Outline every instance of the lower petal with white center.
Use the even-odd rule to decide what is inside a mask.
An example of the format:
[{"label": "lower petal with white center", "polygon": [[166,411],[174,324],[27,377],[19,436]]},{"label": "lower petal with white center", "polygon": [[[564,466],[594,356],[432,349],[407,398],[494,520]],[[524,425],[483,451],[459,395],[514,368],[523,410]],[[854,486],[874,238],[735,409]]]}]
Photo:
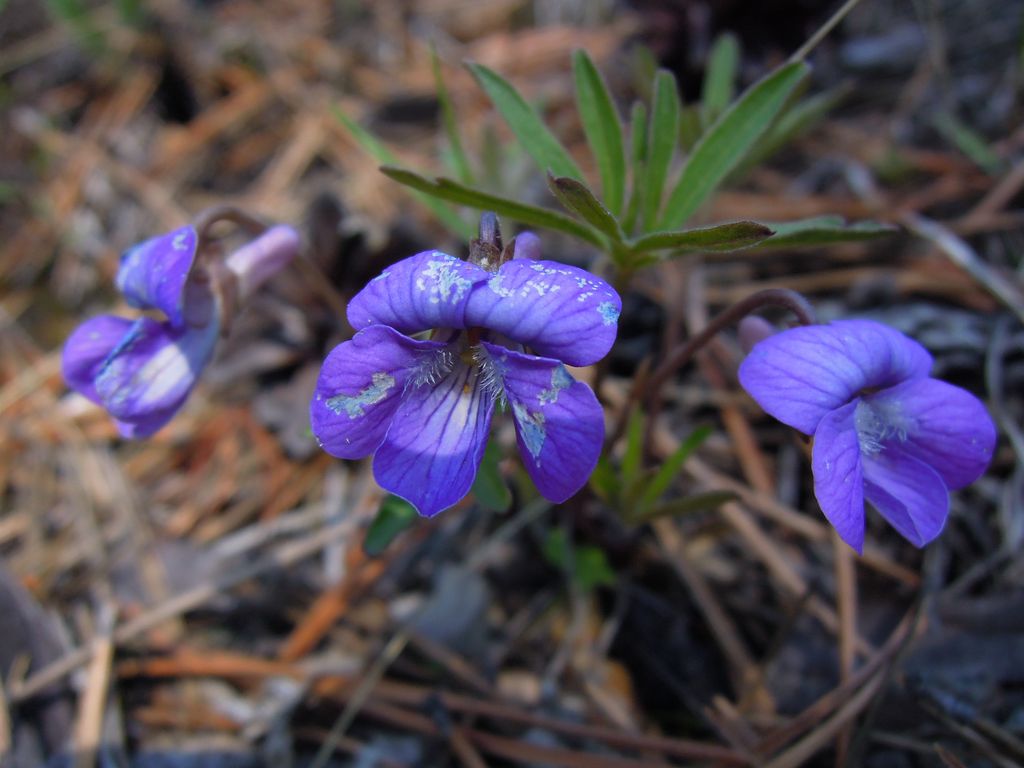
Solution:
[{"label": "lower petal with white center", "polygon": [[62,373],[67,384],[73,389],[97,404],[102,404],[95,387],[95,380],[104,362],[110,354],[128,334],[133,325],[133,321],[113,315],[102,315],[90,319],[78,327],[68,339],[64,346],[62,356]]},{"label": "lower petal with white center", "polygon": [[520,353],[491,344],[483,343],[487,358],[483,363],[500,382],[511,408],[516,427],[517,440],[524,465],[542,495],[553,502],[563,502],[577,492],[586,482],[598,461],[604,437],[603,411],[593,392],[586,384],[576,381],[559,361]]},{"label": "lower petal with white center", "polygon": [[421,516],[431,517],[457,503],[469,492],[484,454],[494,403],[493,395],[478,383],[479,369],[459,361],[436,383],[424,382],[407,390],[393,417],[385,438],[375,455],[373,465],[375,478],[381,487],[413,504]]},{"label": "lower petal with white center", "polygon": [[438,380],[451,365],[443,343],[413,340],[386,326],[369,326],[332,350],[323,364],[310,407],[310,416],[313,433],[325,451],[338,458],[357,459],[372,454],[382,442],[410,382]]},{"label": "lower petal with white center", "polygon": [[211,356],[218,337],[218,328],[215,323],[203,328],[180,329],[147,317],[134,322],[127,333],[104,361],[95,378],[95,390],[102,405],[119,421],[135,423],[169,412],[173,414],[184,402]]},{"label": "lower petal with white center", "polygon": [[183,400],[168,408],[150,413],[131,421],[115,419],[115,423],[118,431],[121,436],[128,439],[138,439],[150,436],[155,433],[168,423],[177,413],[184,401]]},{"label": "lower petal with white center", "polygon": [[858,404],[856,400],[826,414],[819,422],[815,432],[812,454],[812,466],[815,494],[823,513],[836,530],[840,538],[859,553],[863,552],[864,528],[864,491],[861,452],[854,420],[855,411]]}]

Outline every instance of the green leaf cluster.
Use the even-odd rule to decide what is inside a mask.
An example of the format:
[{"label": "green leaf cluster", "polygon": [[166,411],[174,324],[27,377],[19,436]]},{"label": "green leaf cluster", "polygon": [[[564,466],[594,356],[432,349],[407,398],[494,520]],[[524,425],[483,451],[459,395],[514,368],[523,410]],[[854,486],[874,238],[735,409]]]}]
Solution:
[{"label": "green leaf cluster", "polygon": [[[492,211],[522,225],[560,231],[596,247],[627,273],[667,258],[756,247],[814,245],[883,234],[888,230],[877,224],[849,227],[841,221],[818,219],[772,226],[748,220],[695,228],[686,225],[723,184],[741,175],[823,117],[842,96],[842,89],[799,100],[810,68],[801,61],[787,62],[735,97],[741,51],[735,37],[724,35],[712,48],[699,104],[683,105],[673,73],[654,67],[649,102],[635,102],[625,124],[606,83],[587,53],[579,49],[571,55],[577,110],[600,185],[590,185],[578,161],[546,125],[539,110],[498,73],[481,64],[467,63],[468,69],[514,137],[521,156],[547,177],[550,192],[566,213],[520,201],[504,193],[502,181],[485,175],[502,175],[501,153],[486,145],[483,162],[473,163],[466,151],[459,123],[435,53],[433,64],[451,175],[434,177],[398,166],[394,155],[345,114],[338,117],[362,146],[382,163],[384,174],[408,187],[452,229],[466,238],[473,235],[458,207]],[[803,233],[780,239],[778,226]]]},{"label": "green leaf cluster", "polygon": [[713,509],[735,497],[731,492],[715,491],[667,499],[662,499],[672,485],[686,460],[711,434],[710,427],[700,427],[694,430],[668,458],[657,469],[643,470],[643,434],[645,421],[640,413],[633,413],[626,432],[626,446],[620,462],[616,465],[607,455],[602,456],[590,479],[590,486],[596,495],[615,510],[624,521],[633,524],[640,524],[658,517],[680,515]]}]

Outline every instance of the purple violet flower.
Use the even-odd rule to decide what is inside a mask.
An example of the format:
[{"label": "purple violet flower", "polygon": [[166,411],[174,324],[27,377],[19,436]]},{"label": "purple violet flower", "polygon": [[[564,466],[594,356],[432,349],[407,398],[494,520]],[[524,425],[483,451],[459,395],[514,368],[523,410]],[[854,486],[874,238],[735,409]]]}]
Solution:
[{"label": "purple violet flower", "polygon": [[116,283],[130,307],[159,310],[168,318],[162,321],[145,316],[135,320],[104,314],[80,324],[64,345],[62,367],[68,386],[109,411],[123,437],[136,438],[151,435],[167,423],[184,403],[213,352],[224,323],[226,307],[237,307],[266,279],[290,261],[298,253],[299,235],[289,226],[274,226],[245,246],[232,253],[214,275],[196,263],[198,236],[194,227],[186,226],[136,245],[122,255]]},{"label": "purple violet flower", "polygon": [[852,320],[785,330],[758,342],[738,369],[741,385],[773,417],[814,438],[812,456],[815,494],[824,514],[847,545],[863,552],[865,497],[901,535],[920,548],[942,531],[949,511],[949,491],[964,487],[982,475],[992,458],[996,429],[982,402],[963,389],[929,377],[933,358],[920,344],[897,331],[874,321]]},{"label": "purple violet flower", "polygon": [[[355,459],[374,454],[373,471],[381,487],[410,501],[422,515],[430,517],[458,502],[469,492],[483,456],[495,404],[510,405],[524,465],[542,494],[553,502],[565,501],[583,486],[598,461],[604,434],[603,410],[588,385],[575,381],[563,364],[587,366],[603,358],[614,342],[622,302],[612,286],[584,270],[549,261],[534,260],[537,242],[531,235],[516,244],[515,257],[493,271],[437,251],[426,251],[394,264],[353,297],[346,312],[356,336],[335,348],[325,360],[311,405],[312,429],[325,451],[340,458]],[[430,341],[408,336],[432,330]]]}]

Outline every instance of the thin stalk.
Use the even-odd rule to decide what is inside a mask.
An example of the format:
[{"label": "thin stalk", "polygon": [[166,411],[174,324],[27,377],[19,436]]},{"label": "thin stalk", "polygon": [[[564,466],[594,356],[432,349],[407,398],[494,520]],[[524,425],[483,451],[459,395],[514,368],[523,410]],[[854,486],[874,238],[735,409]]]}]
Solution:
[{"label": "thin stalk", "polygon": [[835,14],[831,17],[790,57],[789,61],[793,62],[798,61],[802,61],[842,20],[861,0],[847,0],[847,2],[837,10]]},{"label": "thin stalk", "polygon": [[771,306],[783,307],[794,314],[802,326],[816,324],[814,310],[803,296],[789,289],[767,289],[755,293],[730,307],[711,320],[704,329],[676,348],[651,376],[646,387],[646,400],[648,404],[648,415],[647,438],[645,442],[649,445],[654,423],[661,407],[661,389],[667,380],[682,367],[691,361],[695,354],[723,330],[754,311]]}]

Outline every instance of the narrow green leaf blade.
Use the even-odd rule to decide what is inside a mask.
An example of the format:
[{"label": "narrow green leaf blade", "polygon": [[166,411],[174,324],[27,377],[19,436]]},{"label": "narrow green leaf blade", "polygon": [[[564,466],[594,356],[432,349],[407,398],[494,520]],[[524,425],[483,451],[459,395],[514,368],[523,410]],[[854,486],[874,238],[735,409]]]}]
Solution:
[{"label": "narrow green leaf blade", "polygon": [[471,185],[475,182],[472,169],[464,149],[453,104],[443,76],[440,58],[437,53],[436,46],[431,45],[431,58],[436,91],[441,108],[443,124],[451,152],[451,157],[456,174],[462,183]]},{"label": "narrow green leaf blade", "polygon": [[741,221],[700,228],[668,232],[659,232],[644,236],[632,243],[632,251],[637,252],[671,249],[686,251],[728,251],[749,247],[765,240],[773,235],[773,231],[769,226],[751,221]]},{"label": "narrow green leaf blade", "polygon": [[810,69],[802,62],[793,62],[778,69],[754,85],[710,127],[692,152],[668,201],[657,227],[663,229],[682,225],[714,191],[731,170],[742,161],[745,155],[769,127],[791,92]]},{"label": "narrow green leaf blade", "polygon": [[764,250],[788,247],[817,246],[839,243],[870,240],[887,236],[899,231],[897,227],[884,223],[872,221],[864,221],[848,224],[841,216],[828,215],[788,222],[767,223],[776,232],[772,237],[756,245],[756,250]]},{"label": "narrow green leaf blade", "polygon": [[611,213],[616,217],[621,213],[625,194],[626,162],[621,120],[605,83],[593,62],[584,50],[576,50],[573,54],[573,69],[575,81],[577,105],[586,137],[593,153],[601,176],[601,187],[605,202]]},{"label": "narrow green leaf blade", "polygon": [[640,510],[647,510],[653,506],[669,487],[678,474],[682,466],[692,453],[712,434],[713,430],[707,425],[694,430],[682,443],[663,463],[647,485],[640,499],[638,506]]},{"label": "narrow green leaf blade", "polygon": [[412,526],[418,517],[414,507],[408,502],[394,495],[388,495],[382,502],[380,507],[366,534],[363,545],[364,552],[371,557],[377,556],[383,552],[399,534]]},{"label": "narrow green leaf blade", "polygon": [[624,236],[620,225],[611,213],[583,183],[568,177],[554,177],[548,174],[548,185],[554,195],[565,208],[576,213],[592,226],[605,234],[614,242],[621,243]]},{"label": "narrow green leaf blade", "polygon": [[629,522],[633,524],[641,524],[661,517],[680,516],[713,510],[723,504],[736,499],[736,494],[730,491],[711,491],[672,500],[658,505],[635,516],[630,518]]},{"label": "narrow green leaf blade", "polygon": [[1004,165],[1000,157],[984,137],[965,122],[952,113],[943,111],[936,115],[932,121],[934,126],[943,137],[987,173],[994,176],[1000,173]]},{"label": "narrow green leaf blade", "polygon": [[486,445],[485,453],[472,487],[472,491],[477,501],[484,507],[495,512],[505,512],[512,504],[512,495],[501,473],[499,465],[501,458],[501,450],[493,440]]},{"label": "narrow green leaf blade", "polygon": [[619,479],[612,464],[605,455],[602,455],[590,477],[588,482],[595,495],[607,504],[612,505],[616,503],[619,493]]},{"label": "narrow green leaf blade", "polygon": [[629,202],[623,221],[624,230],[632,233],[638,217],[643,217],[642,206],[642,200],[646,167],[647,143],[647,114],[645,105],[639,101],[634,103],[631,111],[630,134],[630,154],[632,185]]},{"label": "narrow green leaf blade", "polygon": [[431,180],[409,170],[390,166],[383,166],[380,172],[400,183],[431,196],[480,210],[488,210],[528,226],[539,227],[560,231],[578,238],[599,248],[604,248],[606,244],[600,233],[585,225],[561,213],[504,198],[481,190],[471,188],[449,179],[441,178]]},{"label": "narrow green leaf blade", "polygon": [[639,478],[643,455],[643,444],[644,418],[642,412],[636,411],[631,414],[627,427],[626,438],[626,445],[621,467],[622,486],[627,488],[633,485]]},{"label": "narrow green leaf blade", "polygon": [[[392,165],[399,162],[397,156],[365,129],[351,118],[337,105],[332,105],[332,110],[335,116],[363,149],[381,165]],[[458,216],[456,212],[433,197],[420,193],[414,193],[415,198],[429,208],[446,227],[467,241],[476,236],[475,228]]]},{"label": "narrow green leaf blade", "polygon": [[537,113],[513,87],[499,75],[483,65],[468,63],[467,67],[506,122],[520,143],[533,158],[543,172],[550,171],[558,176],[568,176],[583,180],[583,174],[568,152],[550,131]]},{"label": "narrow green leaf blade", "polygon": [[690,152],[700,140],[704,130],[702,125],[699,105],[694,104],[683,107],[681,111],[679,125],[679,141],[684,152]]},{"label": "narrow green leaf blade", "polygon": [[849,94],[851,88],[842,86],[810,97],[784,108],[767,133],[760,138],[742,162],[730,175],[730,181],[735,180],[754,166],[766,160],[787,144],[817,124]]},{"label": "narrow green leaf blade", "polygon": [[650,125],[650,137],[647,154],[646,173],[644,181],[644,230],[653,229],[661,203],[665,180],[672,163],[676,146],[679,142],[679,121],[681,108],[676,80],[673,74],[666,70],[658,70],[655,76],[653,89],[654,95]]},{"label": "narrow green leaf blade", "polygon": [[737,38],[729,32],[721,35],[715,40],[710,53],[704,79],[701,98],[703,123],[708,126],[723,112],[727,109],[732,100],[740,61],[740,48]]}]

